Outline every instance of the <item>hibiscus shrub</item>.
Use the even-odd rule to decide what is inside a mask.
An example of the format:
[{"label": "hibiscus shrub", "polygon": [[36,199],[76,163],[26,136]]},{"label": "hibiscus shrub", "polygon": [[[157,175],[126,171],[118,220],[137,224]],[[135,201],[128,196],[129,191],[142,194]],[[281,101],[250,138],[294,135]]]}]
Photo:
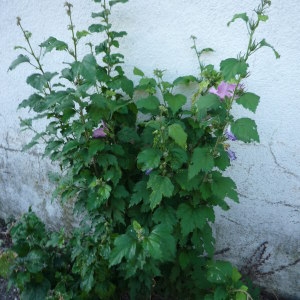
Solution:
[{"label": "hibiscus shrub", "polygon": [[[76,31],[72,18],[72,4],[65,3],[69,17],[72,45],[52,37],[40,44],[40,52],[47,54],[55,50],[69,52],[70,60],[60,72],[47,72],[41,62],[41,57],[34,52],[30,41],[31,33],[23,29],[20,18],[18,24],[24,35],[27,45],[20,48],[25,51],[10,65],[10,71],[21,63],[29,63],[35,67],[35,72],[25,80],[35,89],[34,93],[20,104],[20,108],[28,108],[33,111],[33,117],[22,121],[22,128],[32,130],[36,133],[26,150],[41,141],[45,144],[44,155],[59,164],[62,172],[53,177],[57,183],[55,195],[65,206],[67,201],[74,201],[74,214],[79,216],[80,224],[70,232],[39,234],[40,222],[31,212],[16,223],[11,231],[17,255],[10,280],[21,289],[23,299],[69,299],[149,299],[152,294],[153,299],[248,299],[247,290],[237,269],[228,262],[214,260],[214,238],[211,226],[215,220],[214,207],[219,206],[225,210],[229,210],[228,199],[238,202],[237,188],[234,180],[222,174],[236,157],[233,149],[235,139],[246,143],[259,141],[255,120],[248,118],[236,119],[231,113],[232,105],[240,105],[255,113],[260,97],[245,90],[242,80],[248,75],[248,57],[265,45],[277,52],[265,40],[255,41],[254,34],[260,22],[268,20],[264,10],[270,5],[269,1],[263,0],[256,11],[255,19],[250,19],[245,13],[235,15],[231,22],[239,19],[245,23],[249,33],[249,44],[244,55],[223,60],[218,71],[213,65],[202,64],[201,55],[211,49],[198,50],[193,36],[194,49],[199,61],[200,73],[198,77],[190,75],[178,77],[172,82],[165,81],[162,70],[154,70],[154,77],[148,77],[139,68],[134,68],[133,73],[138,79],[136,84],[126,76],[122,68],[123,55],[115,51],[119,46],[119,39],[127,34],[123,31],[113,31],[109,18],[113,6],[128,0],[94,0],[100,4],[100,11],[91,15],[99,22],[89,26],[88,30]],[[100,32],[106,38],[96,46],[89,43],[89,54],[79,58],[77,49],[80,42],[91,34]],[[47,119],[45,130],[41,132],[34,129],[33,120]],[[183,85],[195,90],[193,96],[189,97],[178,92]]]}]

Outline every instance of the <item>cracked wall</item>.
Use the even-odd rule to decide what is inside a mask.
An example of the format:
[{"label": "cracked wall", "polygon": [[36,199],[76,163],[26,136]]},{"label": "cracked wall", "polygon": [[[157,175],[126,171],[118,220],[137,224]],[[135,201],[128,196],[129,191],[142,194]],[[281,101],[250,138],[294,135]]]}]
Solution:
[{"label": "cracked wall", "polygon": [[[251,266],[254,279],[280,293],[290,296],[293,300],[300,299],[300,264],[294,264],[300,257],[300,170],[299,123],[300,101],[300,22],[299,18],[300,10],[298,0],[274,0],[269,14],[270,20],[260,27],[257,39],[265,37],[281,54],[281,60],[276,61],[270,49],[264,49],[249,60],[251,76],[245,81],[246,89],[262,97],[256,115],[237,109],[235,115],[255,118],[262,143],[255,145],[246,145],[236,142],[231,145],[238,158],[227,172],[236,180],[241,204],[232,204],[229,212],[217,211],[216,235],[218,250],[229,248],[222,256],[245,268],[250,258],[261,245],[267,245],[266,252],[272,254],[257,270]],[[47,221],[57,224],[65,214],[57,204],[52,204],[50,195],[53,188],[47,179],[47,172],[55,167],[41,156],[39,147],[25,154],[20,151],[23,145],[30,140],[30,135],[19,130],[19,117],[27,117],[26,111],[17,111],[18,104],[31,93],[30,87],[25,84],[25,79],[32,71],[24,64],[15,71],[7,73],[8,67],[18,54],[11,49],[23,43],[22,35],[15,24],[15,17],[20,15],[25,28],[33,32],[33,42],[37,45],[52,35],[62,40],[70,40],[62,1],[33,1],[1,0],[0,5],[0,73],[1,77],[0,86],[0,216],[18,215],[27,210],[30,204]],[[166,69],[166,80],[185,74],[198,74],[197,63],[191,47],[190,35],[197,35],[199,47],[211,47],[217,51],[205,58],[206,63],[218,64],[224,58],[236,56],[247,44],[246,31],[239,20],[228,28],[226,24],[232,18],[233,14],[246,11],[250,14],[252,10],[259,1],[248,0],[200,1],[182,0],[162,1],[130,0],[128,4],[117,6],[112,17],[116,29],[127,30],[128,36],[123,40],[121,52],[125,54],[126,70],[130,77],[134,65],[150,75],[155,68]],[[94,10],[95,2],[74,0],[74,20],[79,31],[90,25],[90,12]],[[60,53],[57,59],[50,55],[45,57],[45,65],[51,71],[55,71],[59,61],[67,59]],[[258,255],[255,260],[263,261]],[[84,54],[83,46],[79,53]]]}]

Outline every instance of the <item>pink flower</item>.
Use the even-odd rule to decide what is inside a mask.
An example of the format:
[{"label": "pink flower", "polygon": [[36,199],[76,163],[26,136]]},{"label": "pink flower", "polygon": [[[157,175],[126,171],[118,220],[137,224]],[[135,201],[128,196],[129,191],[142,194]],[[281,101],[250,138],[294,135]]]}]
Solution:
[{"label": "pink flower", "polygon": [[215,87],[211,87],[208,92],[216,95],[219,96],[221,100],[224,100],[225,97],[232,97],[233,94],[237,86],[236,84],[230,84],[226,82],[222,81],[217,88],[217,90]]},{"label": "pink flower", "polygon": [[107,136],[106,130],[107,132],[107,127],[105,123],[106,122],[101,121],[100,127],[97,129],[93,131],[92,137],[95,138],[102,138]]}]

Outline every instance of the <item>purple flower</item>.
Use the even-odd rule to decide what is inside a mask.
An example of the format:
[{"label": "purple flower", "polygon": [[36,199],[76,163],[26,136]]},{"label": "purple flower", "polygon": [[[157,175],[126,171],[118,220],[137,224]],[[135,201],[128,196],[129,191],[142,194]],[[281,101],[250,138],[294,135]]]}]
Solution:
[{"label": "purple flower", "polygon": [[153,168],[151,168],[145,171],[146,176],[147,175],[150,175],[151,171],[152,173]]},{"label": "purple flower", "polygon": [[107,136],[107,132],[106,134],[107,129],[106,124],[102,121],[101,120],[101,124],[99,128],[93,131],[92,137],[95,138],[102,138]]},{"label": "purple flower", "polygon": [[226,138],[232,141],[236,141],[237,139],[233,133],[232,133],[231,129],[231,125],[227,125],[229,126],[227,127],[224,134]]},{"label": "purple flower", "polygon": [[233,150],[227,149],[226,151],[228,154],[228,158],[229,156],[230,160],[236,160],[237,156],[236,158],[235,152],[231,151]]},{"label": "purple flower", "polygon": [[222,81],[217,88],[217,90],[215,87],[211,87],[209,90],[209,92],[216,95],[220,97],[221,100],[224,100],[225,97],[232,97],[233,94],[237,86],[236,84],[230,84],[223,81]]}]

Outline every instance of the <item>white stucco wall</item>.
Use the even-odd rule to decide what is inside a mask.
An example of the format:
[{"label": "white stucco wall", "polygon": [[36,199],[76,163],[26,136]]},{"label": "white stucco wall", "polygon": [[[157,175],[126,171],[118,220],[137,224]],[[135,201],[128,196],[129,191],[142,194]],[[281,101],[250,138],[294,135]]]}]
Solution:
[{"label": "white stucco wall", "polygon": [[[230,248],[223,256],[242,266],[261,243],[268,241],[267,252],[273,255],[262,267],[264,272],[290,264],[300,258],[300,157],[299,152],[300,124],[299,120],[300,106],[300,0],[274,0],[269,13],[270,20],[259,28],[258,35],[274,45],[281,55],[281,60],[275,60],[272,51],[266,48],[250,59],[251,76],[245,82],[248,90],[261,96],[261,102],[254,117],[258,125],[261,143],[256,145],[244,145],[237,142],[233,145],[238,157],[228,172],[236,181],[240,195],[240,205],[232,204],[229,212],[218,211],[218,217],[216,229],[218,249]],[[37,45],[51,35],[63,40],[69,39],[69,33],[66,29],[68,22],[62,0],[0,0],[0,187],[0,218],[11,214],[18,215],[31,205],[47,220],[55,223],[66,216],[59,206],[50,203],[52,186],[48,183],[46,174],[52,167],[48,161],[42,159],[37,148],[25,154],[20,152],[22,145],[29,141],[29,134],[20,132],[18,116],[26,117],[26,111],[16,111],[18,104],[31,93],[31,88],[25,84],[25,79],[32,70],[25,63],[15,71],[7,73],[8,67],[18,54],[12,47],[24,43],[21,32],[16,25],[15,17],[20,15],[24,27],[33,33],[33,41]],[[130,77],[134,66],[140,68],[150,75],[155,68],[166,69],[166,78],[171,80],[180,75],[197,74],[197,62],[191,47],[190,35],[198,36],[199,47],[212,47],[217,51],[207,57],[207,62],[218,64],[222,59],[235,56],[246,48],[247,40],[246,31],[241,21],[235,22],[229,29],[226,24],[234,14],[245,11],[251,14],[252,9],[258,4],[260,0],[222,0],[171,0],[167,1],[155,0],[131,0],[126,5],[117,5],[112,16],[114,27],[128,32],[128,36],[124,38],[121,50],[125,55],[127,73]],[[300,298],[300,263],[271,275],[258,278],[260,283],[289,296],[293,299]],[[92,1],[73,0],[74,10],[74,21],[78,30],[86,29],[91,22],[90,15],[96,5]],[[56,70],[57,63],[50,55],[45,58],[45,64],[51,71]],[[252,114],[239,110],[236,115]]]}]

